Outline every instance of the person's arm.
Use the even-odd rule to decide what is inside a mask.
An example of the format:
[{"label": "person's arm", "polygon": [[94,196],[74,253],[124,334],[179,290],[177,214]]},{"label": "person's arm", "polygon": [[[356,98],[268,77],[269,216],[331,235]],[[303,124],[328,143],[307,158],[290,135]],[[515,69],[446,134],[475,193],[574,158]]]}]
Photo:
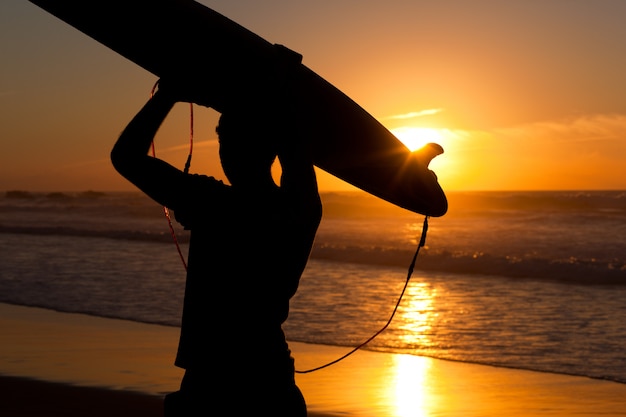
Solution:
[{"label": "person's arm", "polygon": [[163,121],[177,101],[169,94],[158,90],[154,95],[134,117],[121,134],[111,152],[111,160],[114,167],[120,174],[160,204],[170,207],[172,202],[176,200],[177,184],[184,174],[180,170],[161,160],[149,155],[152,142]]},{"label": "person's arm", "polygon": [[280,184],[281,188],[291,195],[297,198],[297,202],[301,210],[305,211],[312,217],[321,218],[321,204],[314,167],[308,147],[304,143],[298,142],[298,138],[292,138],[283,141],[280,145],[278,156],[281,166],[282,171]]}]

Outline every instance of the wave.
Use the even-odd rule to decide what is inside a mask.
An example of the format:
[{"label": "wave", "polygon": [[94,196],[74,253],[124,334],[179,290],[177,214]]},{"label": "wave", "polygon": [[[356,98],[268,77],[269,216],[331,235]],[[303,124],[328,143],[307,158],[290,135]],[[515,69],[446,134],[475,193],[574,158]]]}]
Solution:
[{"label": "wave", "polygon": [[[0,233],[22,234],[33,235],[55,235],[73,237],[83,237],[106,238],[133,241],[162,242],[170,244],[173,240],[171,233],[162,232],[131,230],[98,230],[77,228],[66,226],[16,226],[0,225]],[[189,239],[186,235],[177,236],[177,240],[182,243],[187,243]]]},{"label": "wave", "polygon": [[[593,259],[549,259],[537,257],[519,258],[486,254],[467,253],[443,251],[434,253],[423,249],[416,259],[415,270],[452,273],[463,275],[478,275],[511,278],[524,278],[556,281],[571,284],[610,285],[626,285],[626,261],[619,259],[604,261]],[[395,249],[379,248],[315,246],[312,256],[317,259],[341,262],[347,262],[408,268],[414,255],[414,251]]]},{"label": "wave", "polygon": [[[625,244],[626,191],[494,192],[449,192],[450,213],[433,225],[437,228],[435,246],[423,248],[415,266],[417,270],[473,275],[485,275],[514,278],[529,278],[586,284],[626,284],[626,260],[623,249]],[[130,192],[106,193],[93,192],[73,193],[31,193],[12,190],[0,198],[0,233],[86,238],[102,238],[133,242],[173,243],[173,237],[163,218],[163,208],[142,194]],[[323,193],[324,217],[312,254],[313,258],[329,261],[408,268],[414,254],[415,228],[421,226],[421,219],[416,220],[415,215],[364,193]],[[189,235],[174,222],[177,242],[184,245],[189,242]]]},{"label": "wave", "polygon": [[[626,260],[619,258],[601,260],[593,258],[585,259],[570,257],[562,259],[541,258],[541,254],[523,257],[491,254],[485,252],[430,250],[426,247],[421,250],[415,265],[415,270],[452,273],[466,275],[483,275],[513,278],[529,278],[558,281],[565,283],[605,285],[626,285]],[[311,258],[328,261],[403,268],[408,268],[417,249],[409,248],[404,249],[367,245],[339,245],[326,242],[319,238],[312,251]],[[167,231],[158,232],[147,230],[89,230],[64,226],[16,226],[0,225],[0,233],[39,235],[57,235],[70,237],[99,238],[173,244],[173,236]],[[189,240],[188,232],[175,235],[178,243],[185,245]]]}]

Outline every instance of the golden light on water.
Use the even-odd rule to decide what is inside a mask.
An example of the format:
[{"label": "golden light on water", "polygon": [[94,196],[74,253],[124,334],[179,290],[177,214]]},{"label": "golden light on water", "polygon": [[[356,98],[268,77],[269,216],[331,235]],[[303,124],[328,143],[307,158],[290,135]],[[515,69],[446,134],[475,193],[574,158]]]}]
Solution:
[{"label": "golden light on water", "polygon": [[418,283],[408,287],[406,293],[403,303],[399,309],[397,318],[399,326],[402,331],[401,339],[403,344],[407,346],[418,346],[423,347],[431,344],[430,335],[432,331],[432,324],[435,318],[434,307],[433,307],[436,290],[424,283]]},{"label": "golden light on water", "polygon": [[[432,362],[428,358],[412,355],[394,355],[392,376],[389,386],[388,396],[394,405],[393,416],[398,417],[428,417],[436,406],[435,402],[438,397],[432,393],[433,382],[429,369]],[[417,283],[408,287],[403,301],[398,311],[397,320],[400,324],[402,344],[409,346],[427,346],[431,344],[432,324],[435,318],[433,306],[435,301],[436,290],[425,283]]]}]

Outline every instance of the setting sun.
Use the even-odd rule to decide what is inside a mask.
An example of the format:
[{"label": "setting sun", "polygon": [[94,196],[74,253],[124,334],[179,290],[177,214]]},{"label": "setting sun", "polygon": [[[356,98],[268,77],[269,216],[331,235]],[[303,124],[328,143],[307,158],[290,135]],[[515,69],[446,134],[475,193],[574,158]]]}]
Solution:
[{"label": "setting sun", "polygon": [[411,151],[418,149],[430,142],[442,144],[443,139],[443,135],[440,130],[431,128],[413,127],[400,127],[392,130],[392,133]]}]

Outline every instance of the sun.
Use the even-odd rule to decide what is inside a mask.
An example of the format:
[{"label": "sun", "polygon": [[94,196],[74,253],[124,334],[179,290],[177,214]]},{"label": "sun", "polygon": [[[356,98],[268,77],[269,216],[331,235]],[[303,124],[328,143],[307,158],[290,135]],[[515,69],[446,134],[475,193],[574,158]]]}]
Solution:
[{"label": "sun", "polygon": [[401,127],[390,130],[410,151],[413,151],[420,148],[426,144],[432,142],[440,144],[444,138],[440,130],[432,128],[414,127]]}]

